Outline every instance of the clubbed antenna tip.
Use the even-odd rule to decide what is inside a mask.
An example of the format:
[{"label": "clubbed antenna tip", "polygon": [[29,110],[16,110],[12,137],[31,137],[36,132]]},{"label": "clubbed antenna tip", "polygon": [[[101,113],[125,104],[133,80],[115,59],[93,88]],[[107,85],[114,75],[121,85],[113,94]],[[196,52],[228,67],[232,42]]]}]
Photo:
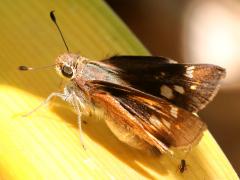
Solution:
[{"label": "clubbed antenna tip", "polygon": [[32,70],[33,68],[25,66],[20,66],[19,65],[18,70],[25,71]]},{"label": "clubbed antenna tip", "polygon": [[69,49],[63,36],[62,32],[57,23],[56,18],[54,14],[54,10],[50,11],[50,17],[52,21],[53,21],[57,28],[60,34],[65,46],[67,50],[68,53],[69,51]]}]

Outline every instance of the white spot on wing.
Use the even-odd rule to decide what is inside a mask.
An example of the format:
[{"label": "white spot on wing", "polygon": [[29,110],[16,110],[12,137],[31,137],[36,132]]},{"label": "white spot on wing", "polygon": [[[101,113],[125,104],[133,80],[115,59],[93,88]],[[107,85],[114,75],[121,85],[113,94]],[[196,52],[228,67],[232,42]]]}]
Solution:
[{"label": "white spot on wing", "polygon": [[161,121],[169,130],[171,126],[171,125],[168,121],[162,118]]},{"label": "white spot on wing", "polygon": [[191,113],[197,117],[199,117],[197,113],[195,112],[193,112]]},{"label": "white spot on wing", "polygon": [[174,90],[179,93],[182,94],[186,93],[185,92],[183,87],[182,86],[174,85]]},{"label": "white spot on wing", "polygon": [[196,90],[197,86],[195,85],[191,85],[190,88],[192,90]]},{"label": "white spot on wing", "polygon": [[159,73],[162,75],[160,76],[165,76],[165,73],[163,72]]},{"label": "white spot on wing", "polygon": [[164,77],[166,74],[164,72],[160,72],[160,75],[157,75],[153,77],[157,80],[161,79],[160,78],[160,77]]},{"label": "white spot on wing", "polygon": [[153,125],[159,128],[161,128],[162,125],[159,119],[154,115],[152,115],[149,120]]},{"label": "white spot on wing", "polygon": [[169,63],[173,64],[177,64],[178,62],[172,59],[169,59]]},{"label": "white spot on wing", "polygon": [[178,108],[173,106],[170,106],[171,108],[170,112],[173,117],[177,118],[178,116]]},{"label": "white spot on wing", "polygon": [[162,85],[160,89],[160,91],[161,95],[169,99],[172,99],[174,97],[172,89],[170,88],[166,85]]},{"label": "white spot on wing", "polygon": [[186,71],[184,75],[189,78],[193,78],[193,74],[195,67],[196,66],[190,66],[186,68]]}]

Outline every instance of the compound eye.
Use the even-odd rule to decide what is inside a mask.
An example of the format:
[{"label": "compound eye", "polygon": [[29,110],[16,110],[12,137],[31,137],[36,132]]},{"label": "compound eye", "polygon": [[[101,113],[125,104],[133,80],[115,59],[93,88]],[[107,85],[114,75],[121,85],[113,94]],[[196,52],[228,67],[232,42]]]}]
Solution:
[{"label": "compound eye", "polygon": [[64,67],[63,65],[61,72],[62,70],[62,73],[65,77],[70,78],[73,76],[73,71],[71,67],[66,65]]}]

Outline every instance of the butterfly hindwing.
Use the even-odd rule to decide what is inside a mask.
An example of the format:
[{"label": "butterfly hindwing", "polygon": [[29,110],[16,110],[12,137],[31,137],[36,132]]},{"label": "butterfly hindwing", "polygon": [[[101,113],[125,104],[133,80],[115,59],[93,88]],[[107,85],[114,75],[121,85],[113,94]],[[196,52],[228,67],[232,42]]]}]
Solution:
[{"label": "butterfly hindwing", "polygon": [[[135,125],[135,129],[141,129],[138,135],[145,140],[150,144],[158,148],[162,152],[166,151],[166,147],[170,147],[171,146],[179,148],[184,147],[182,148],[190,147],[194,144],[198,142],[203,133],[206,126],[198,117],[187,111],[174,105],[163,99],[155,97],[137,90],[133,88],[126,87],[111,83],[102,81],[93,81],[88,83],[89,84],[93,98],[95,94],[103,94],[107,96],[112,98],[112,101],[118,102],[119,108],[123,108],[131,118],[135,119],[130,121],[127,117],[125,120],[130,127]],[[108,98],[104,97],[101,101]],[[109,101],[108,104],[112,104]]]}]

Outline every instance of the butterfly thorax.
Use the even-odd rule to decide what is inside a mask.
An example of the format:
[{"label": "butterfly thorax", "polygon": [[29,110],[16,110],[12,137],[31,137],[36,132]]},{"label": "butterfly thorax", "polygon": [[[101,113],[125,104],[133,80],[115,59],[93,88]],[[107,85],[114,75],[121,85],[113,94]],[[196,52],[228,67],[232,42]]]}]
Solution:
[{"label": "butterfly thorax", "polygon": [[115,71],[114,67],[105,64],[100,62],[92,61],[84,57],[77,54],[70,53],[66,53],[64,54],[59,56],[56,61],[56,69],[58,73],[59,74],[66,79],[71,80],[75,82],[80,86],[84,87],[86,82],[94,80],[100,80],[118,84],[123,84],[127,85],[127,83],[114,73]]}]

